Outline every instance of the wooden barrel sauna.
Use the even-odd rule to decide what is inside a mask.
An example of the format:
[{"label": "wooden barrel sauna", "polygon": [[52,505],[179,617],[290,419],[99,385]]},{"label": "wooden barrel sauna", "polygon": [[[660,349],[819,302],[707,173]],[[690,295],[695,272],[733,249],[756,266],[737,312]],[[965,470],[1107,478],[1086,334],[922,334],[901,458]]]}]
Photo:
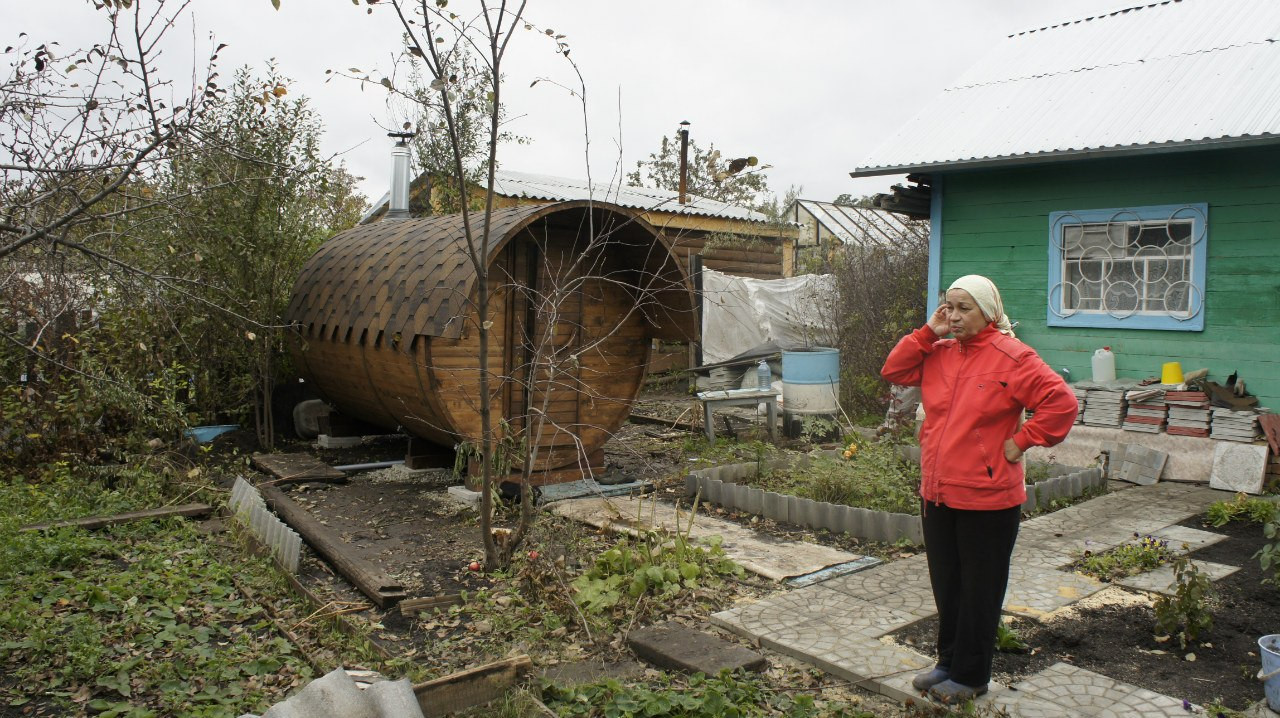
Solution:
[{"label": "wooden barrel sauna", "polygon": [[[687,341],[696,334],[695,304],[687,272],[661,235],[629,209],[598,202],[577,201],[495,210],[489,235],[488,289],[490,403],[494,425],[509,447],[523,446],[532,458],[536,484],[576,478],[572,470],[603,467],[603,444],[624,423],[642,383],[652,339]],[[461,214],[362,225],[332,237],[308,260],[294,286],[287,317],[293,326],[291,352],[302,377],[341,414],[450,448],[464,441],[476,447],[482,434],[480,411],[479,275],[468,251]],[[469,215],[478,242],[484,214]]]}]

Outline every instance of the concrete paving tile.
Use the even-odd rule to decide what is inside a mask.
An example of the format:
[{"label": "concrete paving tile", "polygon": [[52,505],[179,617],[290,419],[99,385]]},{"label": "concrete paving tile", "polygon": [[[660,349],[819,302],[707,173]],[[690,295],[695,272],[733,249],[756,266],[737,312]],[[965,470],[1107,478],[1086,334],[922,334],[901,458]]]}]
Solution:
[{"label": "concrete paving tile", "polygon": [[1032,618],[1038,618],[1102,589],[1105,585],[1091,578],[1061,571],[1045,570],[1022,565],[1015,571],[1011,566],[1011,576],[1005,597],[1004,610],[1012,614]]},{"label": "concrete paving tile", "polygon": [[[1176,578],[1172,565],[1165,565],[1157,569],[1116,581],[1117,584],[1131,588],[1170,595],[1174,593],[1173,585]],[[1239,570],[1239,567],[1195,560],[1193,564],[1212,581],[1217,581]]]},{"label": "concrete paving tile", "polygon": [[1018,565],[1029,566],[1045,570],[1060,570],[1075,560],[1077,556],[1066,550],[1060,550],[1050,547],[1043,548],[1031,546],[1025,547],[1016,547],[1011,558],[1011,565]]},{"label": "concrete paving tile", "polygon": [[1019,693],[1037,700],[1054,704],[1078,715],[1097,716],[1101,711],[1111,708],[1120,699],[1130,694],[1132,690],[1124,690],[1127,685],[1113,679],[1064,663],[1056,663],[1042,671],[1014,685]]},{"label": "concrete paving tile", "polygon": [[928,575],[927,561],[924,554],[910,559],[896,561],[866,570],[828,580],[819,585],[823,587],[865,600],[874,601],[904,590],[930,587]]},{"label": "concrete paving tile", "polygon": [[1156,693],[1148,690],[1122,684],[1132,689],[1130,693],[1118,698],[1114,704],[1096,713],[1098,718],[1158,718],[1194,715],[1202,712],[1194,705],[1190,711],[1185,708],[1181,699]]},{"label": "concrete paving tile", "polygon": [[1035,698],[1017,691],[1005,691],[995,695],[989,693],[976,701],[976,705],[987,706],[997,710],[1003,710],[1006,715],[1021,718],[1078,718],[1081,714],[1075,711],[1053,703]]},{"label": "concrete paving tile", "polygon": [[[933,659],[894,644],[862,636],[847,635],[843,636],[809,634],[804,637],[767,639],[763,642],[768,648],[800,659],[813,664],[832,674],[853,682],[861,687],[901,700],[918,697],[910,686],[910,676],[934,666]],[[901,684],[884,681],[890,677],[907,675],[904,693]]]},{"label": "concrete paving tile", "polygon": [[797,641],[812,640],[804,637],[811,633],[836,637],[848,634],[874,637],[891,632],[918,620],[921,616],[875,603],[858,599],[836,591],[815,586],[802,589],[780,592],[760,601],[711,615],[713,623],[745,637],[765,643],[770,639],[781,638]]},{"label": "concrete paving tile", "polygon": [[937,613],[936,606],[931,587],[909,587],[895,593],[875,599],[874,603],[902,614],[911,618],[913,622],[929,617]]},{"label": "concrete paving tile", "polygon": [[1150,534],[1155,537],[1167,540],[1171,549],[1181,553],[1183,544],[1187,545],[1190,552],[1218,542],[1226,538],[1224,534],[1176,525],[1171,525]]},{"label": "concrete paving tile", "polygon": [[871,691],[901,702],[910,700],[923,703],[928,701],[922,692],[916,690],[910,683],[916,674],[933,666],[931,660],[929,664],[921,669],[910,670],[884,677],[878,680],[869,679],[855,684],[860,688]]}]

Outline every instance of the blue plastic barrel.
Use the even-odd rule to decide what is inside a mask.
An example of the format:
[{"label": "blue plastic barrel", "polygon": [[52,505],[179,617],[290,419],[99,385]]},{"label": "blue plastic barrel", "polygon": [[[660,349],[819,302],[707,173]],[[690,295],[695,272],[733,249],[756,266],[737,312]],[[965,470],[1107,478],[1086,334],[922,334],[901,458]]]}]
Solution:
[{"label": "blue plastic barrel", "polygon": [[838,349],[826,347],[811,347],[809,348],[782,352],[782,382],[784,433],[789,436],[798,436],[804,419],[808,417],[825,417],[834,419],[839,411],[838,399],[840,366]]}]

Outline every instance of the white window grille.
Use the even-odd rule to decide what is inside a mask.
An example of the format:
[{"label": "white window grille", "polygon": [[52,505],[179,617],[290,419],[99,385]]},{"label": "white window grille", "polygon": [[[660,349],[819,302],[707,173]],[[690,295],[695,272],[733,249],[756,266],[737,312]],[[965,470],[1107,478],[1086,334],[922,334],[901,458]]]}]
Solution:
[{"label": "white window grille", "polygon": [[1151,329],[1197,330],[1203,329],[1205,248],[1207,243],[1207,208],[1206,204],[1060,212],[1050,214],[1050,261],[1048,322],[1050,326],[1082,326]]}]

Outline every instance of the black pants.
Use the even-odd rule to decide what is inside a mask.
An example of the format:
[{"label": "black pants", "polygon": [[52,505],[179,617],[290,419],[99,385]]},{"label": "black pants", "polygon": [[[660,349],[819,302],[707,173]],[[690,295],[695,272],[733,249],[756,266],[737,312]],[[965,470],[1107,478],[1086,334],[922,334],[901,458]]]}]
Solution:
[{"label": "black pants", "polygon": [[939,615],[939,626],[937,642],[938,665],[949,670],[951,679],[965,686],[981,686],[989,683],[996,633],[1008,579],[1011,552],[1017,536],[1020,518],[1020,506],[994,511],[962,510],[926,501],[922,504],[922,523],[932,590]]}]

